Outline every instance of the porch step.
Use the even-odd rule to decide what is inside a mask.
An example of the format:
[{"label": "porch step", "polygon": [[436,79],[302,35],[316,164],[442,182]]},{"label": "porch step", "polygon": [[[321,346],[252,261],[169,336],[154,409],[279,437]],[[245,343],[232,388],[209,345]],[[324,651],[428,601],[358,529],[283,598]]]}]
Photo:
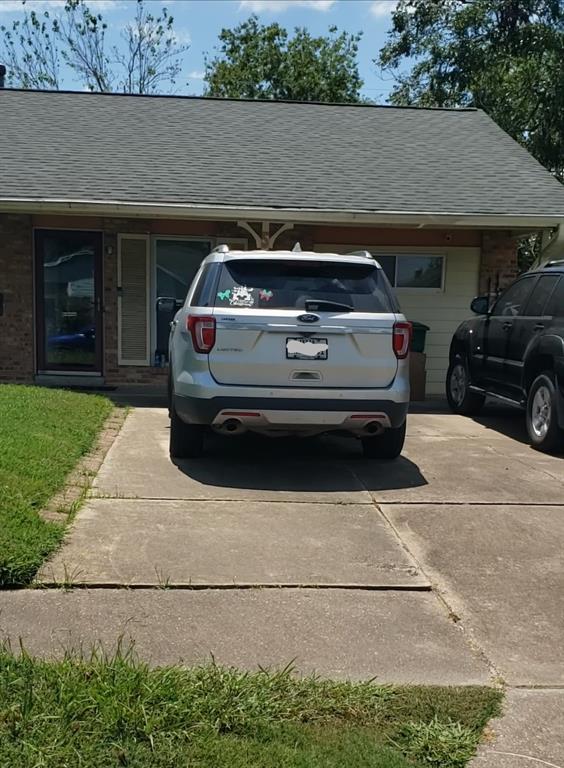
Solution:
[{"label": "porch step", "polygon": [[86,389],[90,390],[95,389],[109,391],[113,391],[115,386],[106,385],[103,376],[97,375],[81,375],[65,374],[61,375],[55,374],[37,374],[34,379],[35,383],[40,386],[51,387],[61,387],[77,389]]}]

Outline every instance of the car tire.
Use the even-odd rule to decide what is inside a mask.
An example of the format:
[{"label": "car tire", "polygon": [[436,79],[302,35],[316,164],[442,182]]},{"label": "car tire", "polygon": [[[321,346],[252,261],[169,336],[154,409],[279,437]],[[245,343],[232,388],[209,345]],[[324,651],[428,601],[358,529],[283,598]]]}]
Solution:
[{"label": "car tire", "polygon": [[446,381],[446,394],[448,403],[450,408],[454,413],[471,416],[479,414],[484,404],[485,399],[485,395],[481,393],[472,391],[470,388],[471,382],[466,359],[460,355],[456,355],[451,361],[447,372]]},{"label": "car tire", "polygon": [[380,435],[374,437],[362,438],[362,442],[363,454],[365,458],[391,460],[396,458],[400,455],[404,445],[406,430],[406,420],[403,425],[397,428],[388,428]]},{"label": "car tire", "polygon": [[564,441],[564,433],[560,428],[558,422],[558,410],[557,393],[554,375],[551,371],[545,371],[533,381],[528,394],[526,409],[526,423],[528,435],[532,446],[542,452],[552,452],[562,448]]},{"label": "car tire", "polygon": [[172,380],[172,370],[170,367],[167,380],[167,403],[168,415],[170,419],[172,415],[172,399],[173,401],[172,393],[172,389],[173,385]]},{"label": "car tire", "polygon": [[197,458],[203,454],[204,440],[204,429],[202,425],[188,424],[180,420],[173,403],[171,406],[170,439],[169,449],[171,458],[176,459]]}]

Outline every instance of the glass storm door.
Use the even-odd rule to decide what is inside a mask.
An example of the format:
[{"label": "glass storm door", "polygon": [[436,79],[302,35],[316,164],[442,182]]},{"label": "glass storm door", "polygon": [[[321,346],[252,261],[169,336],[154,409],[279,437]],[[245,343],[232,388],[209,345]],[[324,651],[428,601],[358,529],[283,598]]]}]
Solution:
[{"label": "glass storm door", "polygon": [[52,230],[35,230],[35,243],[36,310],[38,371],[69,371],[102,372],[102,351],[101,347],[102,291],[102,234],[95,232]]}]

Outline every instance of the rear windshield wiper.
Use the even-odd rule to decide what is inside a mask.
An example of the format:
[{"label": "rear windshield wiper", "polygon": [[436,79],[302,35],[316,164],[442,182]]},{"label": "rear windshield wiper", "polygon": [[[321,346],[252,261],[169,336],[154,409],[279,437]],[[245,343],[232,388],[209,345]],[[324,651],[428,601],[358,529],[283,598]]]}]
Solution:
[{"label": "rear windshield wiper", "polygon": [[305,302],[305,309],[308,311],[330,311],[332,310],[350,312],[354,311],[354,307],[350,305],[338,302],[327,300],[323,300],[307,299]]}]

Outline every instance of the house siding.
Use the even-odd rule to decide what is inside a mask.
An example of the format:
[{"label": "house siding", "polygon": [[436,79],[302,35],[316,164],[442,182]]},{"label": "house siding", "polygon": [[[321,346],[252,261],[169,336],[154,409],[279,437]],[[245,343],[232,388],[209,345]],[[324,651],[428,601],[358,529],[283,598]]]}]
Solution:
[{"label": "house siding", "polygon": [[446,371],[448,366],[448,357],[450,345],[453,334],[460,322],[471,314],[469,307],[472,298],[477,296],[480,264],[480,249],[450,249],[445,253],[446,259],[444,292],[431,293],[397,290],[398,297],[403,311],[408,319],[423,323],[430,328],[426,338],[426,390],[428,394],[436,395],[444,393]]}]

